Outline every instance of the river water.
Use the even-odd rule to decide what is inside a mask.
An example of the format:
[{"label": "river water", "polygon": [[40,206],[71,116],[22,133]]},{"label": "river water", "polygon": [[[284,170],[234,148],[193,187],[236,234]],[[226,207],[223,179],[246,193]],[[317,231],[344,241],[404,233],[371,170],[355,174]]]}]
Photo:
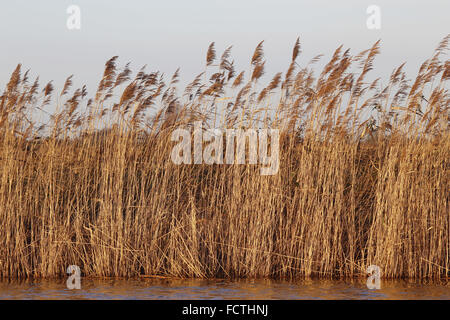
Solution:
[{"label": "river water", "polygon": [[156,279],[112,279],[103,280],[81,278],[81,289],[67,289],[66,279],[32,281],[34,280],[16,281],[0,280],[0,299],[195,299],[327,299],[441,299],[450,300],[450,285],[447,280],[429,283],[409,281],[381,281],[381,289],[368,289],[365,279],[344,281],[328,280],[310,280],[286,281],[264,280],[241,280],[237,281],[221,280],[178,280]]}]

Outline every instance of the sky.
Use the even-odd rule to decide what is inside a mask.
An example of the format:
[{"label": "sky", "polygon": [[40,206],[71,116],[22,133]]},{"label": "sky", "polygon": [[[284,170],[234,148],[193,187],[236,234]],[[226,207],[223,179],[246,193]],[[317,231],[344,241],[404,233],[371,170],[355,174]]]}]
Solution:
[{"label": "sky", "polygon": [[[259,42],[263,40],[266,60],[266,72],[268,76],[287,69],[296,38],[300,37],[303,51],[298,61],[301,66],[318,54],[325,54],[324,62],[341,43],[354,54],[369,48],[378,38],[382,40],[381,54],[375,62],[374,71],[377,77],[388,77],[392,69],[406,61],[406,70],[411,78],[415,76],[421,63],[432,55],[434,48],[450,31],[450,0],[409,1],[361,0],[294,0],[166,0],[162,1],[144,0],[38,0],[20,0],[8,1],[2,0],[0,6],[0,90],[4,88],[17,63],[22,63],[24,69],[31,69],[31,76],[40,76],[41,84],[53,79],[55,86],[62,86],[66,77],[74,73],[74,85],[87,84],[89,93],[93,95],[102,76],[105,61],[118,54],[120,66],[130,61],[134,71],[147,64],[147,71],[160,70],[169,76],[180,66],[182,81],[189,81],[204,69],[206,51],[210,43],[214,41],[219,55],[228,45],[233,45],[232,55],[239,70],[247,70],[253,50]],[[69,30],[67,26],[68,15],[67,8],[73,4],[80,8],[80,29]],[[371,4],[380,7],[380,29],[368,29],[366,22],[370,15],[366,11]]]}]

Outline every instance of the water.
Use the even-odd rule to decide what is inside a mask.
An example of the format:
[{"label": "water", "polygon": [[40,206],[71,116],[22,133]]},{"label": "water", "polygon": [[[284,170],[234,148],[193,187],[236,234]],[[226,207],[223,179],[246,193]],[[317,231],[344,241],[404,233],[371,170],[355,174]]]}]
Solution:
[{"label": "water", "polygon": [[26,281],[0,281],[0,299],[202,299],[326,299],[441,299],[450,300],[450,285],[448,281],[428,283],[421,283],[409,281],[381,281],[381,290],[368,290],[364,279],[347,281],[323,280],[278,281],[270,280],[242,280],[238,281],[220,280],[176,280],[154,279],[113,279],[103,280],[82,278],[80,290],[67,290],[65,279],[58,280]]}]

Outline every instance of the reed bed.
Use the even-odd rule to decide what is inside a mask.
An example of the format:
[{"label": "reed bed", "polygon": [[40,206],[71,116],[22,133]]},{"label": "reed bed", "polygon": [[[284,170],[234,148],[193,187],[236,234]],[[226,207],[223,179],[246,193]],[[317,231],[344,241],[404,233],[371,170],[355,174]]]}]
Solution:
[{"label": "reed bed", "polygon": [[[89,100],[86,87],[72,90],[72,77],[68,78],[62,90],[56,93],[51,82],[41,88],[18,64],[0,99],[0,277],[8,278],[51,277],[64,276],[68,265],[78,265],[86,276],[132,277],[146,275],[189,278],[232,278],[356,277],[364,275],[368,265],[379,265],[385,278],[444,278],[450,276],[450,219],[449,200],[450,178],[449,93],[450,63],[447,53],[449,35],[438,46],[433,56],[422,64],[416,78],[408,81],[402,66],[395,69],[385,85],[380,79],[368,81],[380,43],[356,55],[340,46],[317,75],[313,70],[320,55],[304,66],[297,62],[301,49],[300,41],[296,40],[288,70],[263,83],[265,62],[262,42],[257,46],[246,72],[236,72],[231,57],[231,47],[218,57],[213,43],[208,47],[204,70],[183,90],[178,89],[179,71],[166,81],[161,72],[147,72],[144,67],[134,75],[128,65],[118,68],[116,56],[109,60],[95,95]],[[280,165],[277,175],[260,175],[259,165],[218,164],[176,165],[171,160],[171,134],[175,128],[192,126],[195,121],[202,121],[205,128],[275,128],[280,130]]]}]

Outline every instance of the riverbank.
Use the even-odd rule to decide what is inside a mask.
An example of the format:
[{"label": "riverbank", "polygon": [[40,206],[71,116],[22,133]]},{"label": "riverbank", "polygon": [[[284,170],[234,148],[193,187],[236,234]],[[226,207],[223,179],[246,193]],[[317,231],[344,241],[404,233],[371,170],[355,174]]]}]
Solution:
[{"label": "riverbank", "polygon": [[[448,123],[449,94],[446,88],[450,74],[448,61],[439,61],[448,39],[422,67],[416,79],[410,83],[399,66],[393,73],[386,88],[364,80],[379,50],[379,43],[355,57],[339,48],[316,79],[309,65],[299,69],[295,61],[300,45],[296,43],[292,62],[285,76],[277,75],[262,91],[258,82],[264,68],[262,42],[252,56],[251,75],[246,83],[231,67],[228,54],[223,55],[218,70],[211,70],[216,51],[208,50],[207,68],[212,84],[201,75],[179,96],[176,89],[177,73],[166,84],[159,73],[139,72],[132,80],[128,66],[118,71],[115,58],[109,60],[95,97],[85,102],[86,88],[77,90],[69,97],[70,77],[61,93],[52,99],[52,84],[47,85],[42,92],[17,68],[0,100],[0,276],[4,278],[63,277],[69,265],[78,265],[85,276],[125,276],[154,275],[187,278],[221,278],[364,277],[368,266],[379,266],[383,278],[437,279],[450,276],[450,214],[449,201],[450,133]],[[189,128],[198,121],[211,128],[267,128],[279,130],[279,144],[270,143],[265,147],[279,146],[279,169],[272,175],[260,175],[261,163],[253,164],[176,164],[171,156],[175,143],[171,135],[177,127]],[[56,110],[43,127],[39,125],[34,112],[48,108],[53,102]]]}]

